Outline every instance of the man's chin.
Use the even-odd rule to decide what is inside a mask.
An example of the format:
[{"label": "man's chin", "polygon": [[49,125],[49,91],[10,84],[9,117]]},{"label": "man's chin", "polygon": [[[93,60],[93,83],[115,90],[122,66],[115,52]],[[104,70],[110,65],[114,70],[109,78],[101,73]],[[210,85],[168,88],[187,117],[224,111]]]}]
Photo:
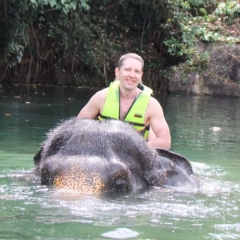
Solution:
[{"label": "man's chin", "polygon": [[128,90],[132,90],[136,88],[137,87],[137,83],[127,83],[126,85],[125,83],[125,88]]}]

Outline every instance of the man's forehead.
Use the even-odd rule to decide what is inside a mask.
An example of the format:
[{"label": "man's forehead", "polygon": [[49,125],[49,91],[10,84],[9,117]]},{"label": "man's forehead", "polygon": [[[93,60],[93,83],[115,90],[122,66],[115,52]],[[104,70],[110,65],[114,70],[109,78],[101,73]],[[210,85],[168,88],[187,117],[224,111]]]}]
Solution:
[{"label": "man's forehead", "polygon": [[122,65],[125,66],[130,66],[136,68],[142,69],[142,65],[141,61],[133,58],[128,57],[130,58],[128,58],[124,60]]}]

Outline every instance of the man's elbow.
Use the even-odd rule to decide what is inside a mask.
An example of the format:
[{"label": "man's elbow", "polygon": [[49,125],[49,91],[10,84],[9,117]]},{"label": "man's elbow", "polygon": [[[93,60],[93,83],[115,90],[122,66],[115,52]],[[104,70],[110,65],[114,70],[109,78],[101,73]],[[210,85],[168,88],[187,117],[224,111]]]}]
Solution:
[{"label": "man's elbow", "polygon": [[171,141],[172,140],[166,142],[166,144],[165,149],[168,150],[171,148]]},{"label": "man's elbow", "polygon": [[82,118],[80,112],[77,116],[77,119],[81,119]]},{"label": "man's elbow", "polygon": [[169,150],[171,147],[171,136],[169,133],[169,135],[166,139],[165,144],[166,144],[165,149]]}]

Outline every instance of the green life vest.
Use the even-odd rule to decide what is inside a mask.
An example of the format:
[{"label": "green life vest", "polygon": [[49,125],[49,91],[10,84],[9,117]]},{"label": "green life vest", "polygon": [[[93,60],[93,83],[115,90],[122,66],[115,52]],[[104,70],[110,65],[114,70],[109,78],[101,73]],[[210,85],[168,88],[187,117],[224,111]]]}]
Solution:
[{"label": "green life vest", "polygon": [[[133,127],[147,139],[148,138],[149,128],[151,126],[145,126],[144,123],[145,114],[148,103],[153,90],[141,84],[138,87],[143,91],[140,94],[135,100],[125,116],[124,121],[125,121],[133,125]],[[110,84],[106,98],[106,99],[102,113],[98,116],[100,120],[111,119],[120,119],[120,102],[119,85],[119,81],[116,80]]]}]

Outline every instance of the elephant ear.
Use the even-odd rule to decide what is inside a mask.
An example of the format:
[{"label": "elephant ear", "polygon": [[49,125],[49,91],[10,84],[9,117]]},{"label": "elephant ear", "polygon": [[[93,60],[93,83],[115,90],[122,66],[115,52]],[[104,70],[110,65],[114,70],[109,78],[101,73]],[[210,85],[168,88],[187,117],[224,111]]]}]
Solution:
[{"label": "elephant ear", "polygon": [[180,155],[165,149],[159,148],[155,148],[155,149],[159,156],[169,159],[171,161],[181,168],[187,170],[185,171],[189,174],[187,175],[192,175],[193,173],[192,165],[191,164],[188,159],[183,156]]},{"label": "elephant ear", "polygon": [[39,165],[41,161],[43,150],[43,144],[40,149],[37,153],[33,158],[34,159],[34,163],[35,165]]}]

